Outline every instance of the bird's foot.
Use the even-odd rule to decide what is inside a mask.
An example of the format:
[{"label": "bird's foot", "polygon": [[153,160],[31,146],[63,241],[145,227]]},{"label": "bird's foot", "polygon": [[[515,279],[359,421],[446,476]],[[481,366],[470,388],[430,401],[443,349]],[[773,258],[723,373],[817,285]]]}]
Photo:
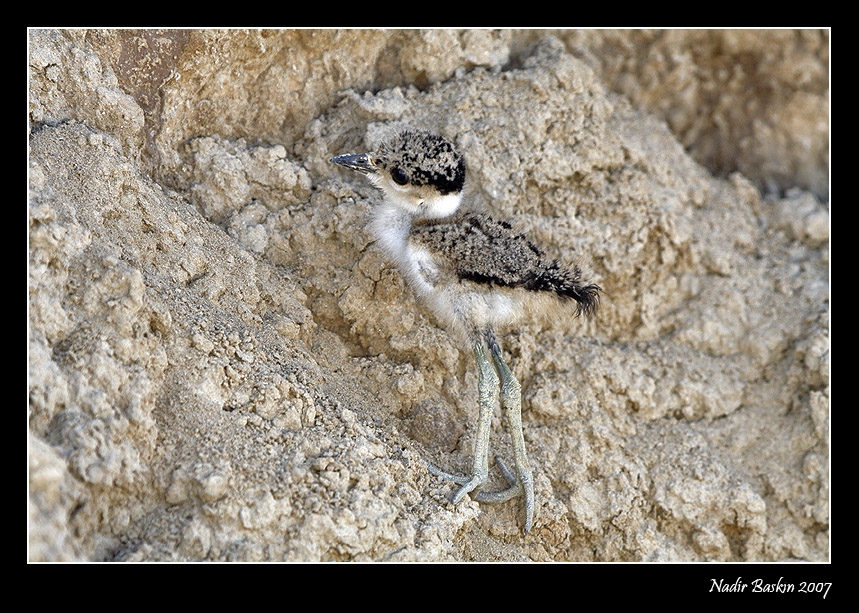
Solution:
[{"label": "bird's foot", "polygon": [[[510,487],[503,490],[490,492],[486,491],[479,491],[472,497],[478,502],[494,504],[505,502],[519,495],[524,495],[526,516],[524,531],[527,535],[532,526],[534,513],[534,496],[533,477],[529,469],[520,477],[510,471],[500,457],[496,457],[496,461],[505,478],[510,482]],[[479,489],[486,481],[486,475],[461,476],[443,471],[432,464],[428,463],[428,471],[437,476],[461,485],[451,498],[451,503],[456,504],[467,494]]]},{"label": "bird's foot", "polygon": [[512,473],[501,458],[496,456],[496,462],[511,486],[506,489],[495,492],[480,491],[474,497],[478,502],[493,503],[505,502],[519,495],[523,495],[525,499],[525,518],[524,531],[526,535],[531,529],[533,522],[535,503],[533,476],[529,468],[522,466],[517,467],[517,474]]},{"label": "bird's foot", "polygon": [[429,472],[441,478],[463,485],[451,498],[451,503],[456,504],[467,494],[477,489],[487,480],[485,475],[476,474],[471,476],[462,476],[447,472],[442,470],[430,463],[427,464]]}]

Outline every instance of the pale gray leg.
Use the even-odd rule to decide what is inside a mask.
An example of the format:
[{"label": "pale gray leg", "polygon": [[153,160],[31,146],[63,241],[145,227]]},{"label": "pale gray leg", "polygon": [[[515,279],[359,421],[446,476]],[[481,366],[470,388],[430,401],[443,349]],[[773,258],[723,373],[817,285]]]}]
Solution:
[{"label": "pale gray leg", "polygon": [[488,477],[488,453],[492,414],[499,398],[499,379],[491,361],[487,358],[483,342],[475,342],[472,347],[478,368],[478,378],[479,412],[471,475],[467,477],[462,477],[442,471],[431,464],[427,465],[430,472],[443,478],[463,485],[451,499],[455,505],[467,494],[483,485]]},{"label": "pale gray leg", "polygon": [[492,358],[500,378],[501,390],[501,406],[504,412],[508,431],[512,443],[516,473],[512,475],[501,459],[497,458],[499,466],[512,486],[502,492],[481,492],[474,497],[480,502],[502,502],[520,494],[525,494],[525,533],[529,532],[533,523],[535,500],[533,477],[526,451],[521,416],[521,386],[504,360],[499,346],[493,334],[489,333],[488,342]]},{"label": "pale gray leg", "polygon": [[431,473],[463,485],[453,497],[452,502],[457,503],[467,494],[480,488],[488,479],[488,448],[492,414],[499,399],[499,373],[501,391],[500,400],[513,446],[516,474],[511,473],[500,457],[496,459],[501,470],[511,484],[508,489],[497,492],[478,492],[474,497],[478,502],[495,503],[503,502],[524,493],[526,514],[524,532],[528,533],[532,527],[535,504],[533,478],[526,452],[521,417],[521,386],[504,360],[494,335],[490,332],[486,337],[492,358],[488,360],[483,342],[474,342],[473,348],[478,368],[479,414],[472,471],[470,476],[463,477],[444,472],[432,465],[427,466]]}]

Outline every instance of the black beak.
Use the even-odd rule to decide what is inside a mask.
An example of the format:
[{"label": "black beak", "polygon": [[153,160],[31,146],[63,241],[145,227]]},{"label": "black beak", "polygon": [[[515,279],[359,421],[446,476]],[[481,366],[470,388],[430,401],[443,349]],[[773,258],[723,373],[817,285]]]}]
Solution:
[{"label": "black beak", "polygon": [[367,174],[376,172],[376,168],[372,165],[369,154],[346,154],[332,157],[330,161],[341,166]]}]

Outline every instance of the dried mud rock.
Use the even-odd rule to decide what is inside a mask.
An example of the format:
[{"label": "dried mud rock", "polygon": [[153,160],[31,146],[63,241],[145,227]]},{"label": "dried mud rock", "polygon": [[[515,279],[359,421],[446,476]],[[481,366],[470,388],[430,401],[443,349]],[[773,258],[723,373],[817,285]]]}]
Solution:
[{"label": "dried mud rock", "polygon": [[[32,30],[29,34],[29,364],[30,560],[285,560],[290,561],[587,560],[826,560],[829,556],[829,371],[828,36],[827,32],[227,31]],[[364,226],[379,193],[328,163],[330,156],[371,145],[403,125],[433,130],[459,143],[469,165],[471,198],[528,233],[555,257],[576,261],[607,291],[600,314],[587,322],[560,312],[554,325],[529,324],[501,338],[523,387],[525,435],[535,469],[538,508],[532,533],[520,535],[519,505],[449,504],[450,485],[427,474],[426,460],[460,471],[470,461],[477,387],[469,354],[431,320],[372,244]],[[501,422],[493,427],[493,448],[510,456]]]}]

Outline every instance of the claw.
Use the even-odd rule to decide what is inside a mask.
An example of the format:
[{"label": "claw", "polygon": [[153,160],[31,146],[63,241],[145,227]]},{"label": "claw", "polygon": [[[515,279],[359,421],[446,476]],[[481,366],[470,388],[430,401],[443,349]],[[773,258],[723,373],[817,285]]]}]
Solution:
[{"label": "claw", "polygon": [[532,478],[530,474],[521,480],[508,469],[506,465],[500,457],[496,457],[496,461],[502,473],[510,484],[508,488],[498,491],[482,491],[478,489],[482,484],[478,478],[458,475],[444,471],[432,464],[428,463],[427,467],[430,473],[434,475],[462,486],[451,497],[451,502],[456,505],[465,495],[477,490],[472,499],[482,503],[493,504],[506,502],[517,496],[524,495],[526,515],[524,531],[527,535],[533,525],[534,505],[534,495]]}]

